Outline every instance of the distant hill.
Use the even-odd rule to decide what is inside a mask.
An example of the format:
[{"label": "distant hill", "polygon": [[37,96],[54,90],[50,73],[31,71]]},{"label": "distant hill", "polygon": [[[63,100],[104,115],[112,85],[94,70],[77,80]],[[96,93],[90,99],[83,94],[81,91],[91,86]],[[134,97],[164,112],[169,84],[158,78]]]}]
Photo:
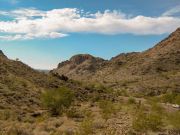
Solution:
[{"label": "distant hill", "polygon": [[76,79],[81,80],[79,79],[89,77],[91,78],[93,74],[95,74],[98,69],[102,69],[101,68],[106,61],[100,58],[94,57],[88,54],[78,54],[80,55],[76,55],[71,58],[70,59],[69,61],[65,61],[59,64],[57,69],[56,69],[52,72],[58,72],[56,73],[64,74],[69,77],[78,80]]},{"label": "distant hill", "polygon": [[[137,91],[142,92],[147,91],[147,94],[156,94],[168,91],[179,91],[180,86],[179,81],[180,83],[180,28],[179,28],[168,37],[156,45],[154,47],[143,52],[136,52],[121,54],[115,57],[108,61],[98,58],[92,56],[88,54],[82,54],[73,56],[70,60],[60,63],[57,68],[51,72],[55,74],[56,72],[60,75],[65,75],[73,79],[81,81],[99,83],[118,89],[126,89],[132,91]],[[125,85],[130,84],[127,86]]]},{"label": "distant hill", "polygon": [[51,70],[41,69],[34,69],[40,72],[48,74],[50,71]]}]

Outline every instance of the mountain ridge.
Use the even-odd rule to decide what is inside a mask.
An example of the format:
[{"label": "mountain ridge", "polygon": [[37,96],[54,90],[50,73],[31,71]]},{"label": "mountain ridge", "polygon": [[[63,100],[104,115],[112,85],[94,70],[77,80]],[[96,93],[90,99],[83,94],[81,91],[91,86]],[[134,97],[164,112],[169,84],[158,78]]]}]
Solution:
[{"label": "mountain ridge", "polygon": [[[177,74],[180,70],[180,28],[179,28],[174,32],[172,33],[166,38],[154,46],[154,47],[142,52],[123,53],[116,56],[107,61],[106,60],[98,61],[100,59],[95,60],[91,62],[87,62],[90,60],[84,60],[83,63],[76,64],[76,66],[73,66],[68,63],[72,63],[72,59],[69,60],[66,64],[66,66],[60,63],[61,66],[50,72],[53,73],[57,73],[60,75],[65,75],[69,77],[70,78],[86,82],[98,82],[106,85],[108,84],[117,83],[118,85],[114,84],[115,86],[120,87],[119,83],[124,80],[128,80],[130,78],[138,78],[138,80],[143,77],[146,78],[154,77],[158,76],[162,74],[167,74],[171,72],[177,72]],[[75,58],[79,55],[76,55],[71,58]],[[88,55],[89,57],[89,54],[85,54]],[[160,78],[163,79],[164,81],[164,78]],[[96,59],[96,57],[93,58]]]}]

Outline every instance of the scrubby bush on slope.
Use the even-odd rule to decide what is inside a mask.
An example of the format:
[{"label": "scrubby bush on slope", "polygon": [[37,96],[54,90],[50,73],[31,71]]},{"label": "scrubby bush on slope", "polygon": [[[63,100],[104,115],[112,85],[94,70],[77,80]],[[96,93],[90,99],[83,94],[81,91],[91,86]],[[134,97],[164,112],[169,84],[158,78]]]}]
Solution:
[{"label": "scrubby bush on slope", "polygon": [[71,104],[73,100],[74,96],[74,93],[70,90],[68,88],[62,87],[63,88],[59,88],[54,90],[49,90],[44,93],[43,93],[42,97],[42,101],[45,106],[46,107],[51,111],[52,115],[57,115],[62,113],[64,109],[68,108]]}]

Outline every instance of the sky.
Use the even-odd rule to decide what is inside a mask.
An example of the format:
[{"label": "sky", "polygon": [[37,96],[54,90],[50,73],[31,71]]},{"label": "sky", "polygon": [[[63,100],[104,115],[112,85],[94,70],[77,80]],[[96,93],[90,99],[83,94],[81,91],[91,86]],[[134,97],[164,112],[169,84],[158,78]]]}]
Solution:
[{"label": "sky", "polygon": [[106,59],[108,59],[122,53],[143,51],[154,46],[157,43],[166,37],[180,26],[180,0],[149,0],[151,1],[143,0],[0,0],[0,49],[11,59],[19,58],[23,62],[36,69],[52,69],[57,67],[58,63],[68,59],[76,54],[89,54]]}]

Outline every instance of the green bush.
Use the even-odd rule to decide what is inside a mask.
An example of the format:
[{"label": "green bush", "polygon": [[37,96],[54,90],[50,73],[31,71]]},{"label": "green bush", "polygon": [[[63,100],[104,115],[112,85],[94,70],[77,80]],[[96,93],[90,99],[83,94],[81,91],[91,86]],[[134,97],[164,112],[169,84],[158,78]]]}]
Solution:
[{"label": "green bush", "polygon": [[105,100],[99,102],[99,107],[101,108],[102,112],[102,117],[107,120],[107,119],[111,117],[112,114],[116,114],[120,109],[120,106],[116,106],[115,104],[110,101],[103,101]]},{"label": "green bush", "polygon": [[131,104],[135,104],[136,102],[136,100],[132,97],[131,96],[128,100],[128,103]]},{"label": "green bush", "polygon": [[173,128],[178,130],[179,128],[180,130],[180,113],[178,110],[177,112],[173,112],[168,114],[168,121],[170,125],[172,125]]},{"label": "green bush", "polygon": [[123,96],[128,97],[129,95],[127,91],[128,90],[122,89],[121,90],[117,90],[116,93],[117,96]]},{"label": "green bush", "polygon": [[162,99],[161,97],[162,102],[167,103],[179,104],[180,106],[180,94],[179,93],[171,92],[173,93],[168,93],[162,96]]},{"label": "green bush", "polygon": [[172,93],[168,93],[162,96],[162,101],[166,103],[173,103],[173,101],[176,95]]},{"label": "green bush", "polygon": [[134,118],[133,121],[133,129],[140,132],[147,132],[149,130],[154,131],[158,131],[163,125],[161,114],[155,113],[150,112],[150,113],[139,112]]},{"label": "green bush", "polygon": [[154,102],[152,102],[151,105],[151,110],[156,113],[158,113],[162,115],[166,112],[165,111],[163,107],[158,103]]},{"label": "green bush", "polygon": [[52,115],[57,115],[61,114],[64,110],[64,109],[68,108],[71,104],[73,100],[74,96],[74,93],[70,90],[67,88],[63,87],[58,89],[53,90],[49,90],[44,93],[43,92],[42,98],[42,102],[45,106],[46,107],[50,110]]},{"label": "green bush", "polygon": [[93,133],[93,121],[89,118],[85,118],[87,119],[84,119],[82,123],[80,125],[79,135],[88,135]]},{"label": "green bush", "polygon": [[180,94],[178,94],[175,98],[175,102],[174,100],[175,104],[176,104],[180,105]]}]

